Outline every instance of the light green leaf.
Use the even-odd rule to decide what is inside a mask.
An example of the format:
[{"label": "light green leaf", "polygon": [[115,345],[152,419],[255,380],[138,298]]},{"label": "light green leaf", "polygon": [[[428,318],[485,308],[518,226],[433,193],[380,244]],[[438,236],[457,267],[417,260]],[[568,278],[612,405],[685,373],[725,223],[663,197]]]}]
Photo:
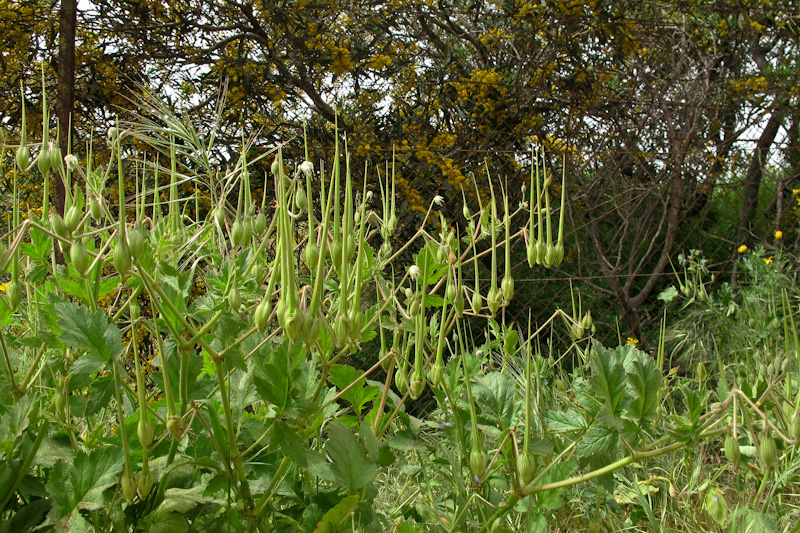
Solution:
[{"label": "light green leaf", "polygon": [[595,423],[584,435],[576,450],[576,454],[580,457],[585,457],[595,455],[602,453],[613,453],[619,443],[619,433],[616,429],[596,424]]},{"label": "light green leaf", "polygon": [[542,413],[541,417],[544,424],[551,430],[560,433],[584,430],[588,427],[582,415],[573,409],[565,412],[549,411]]},{"label": "light green leaf", "polygon": [[332,422],[328,430],[329,438],[325,448],[332,461],[331,469],[348,489],[351,494],[372,481],[377,473],[377,466],[366,459],[363,449],[349,429],[339,422]]},{"label": "light green leaf", "polygon": [[500,430],[507,430],[514,426],[519,419],[524,403],[516,401],[516,382],[511,376],[498,372],[493,372],[476,381],[476,385],[473,389],[480,409],[479,421],[494,426],[500,426]]},{"label": "light green leaf", "polygon": [[592,373],[590,381],[593,390],[603,402],[603,406],[596,417],[606,425],[618,427],[622,424],[619,417],[627,403],[627,398],[625,397],[626,381],[625,369],[613,350],[599,350],[597,354],[589,360]]},{"label": "light green leaf", "polygon": [[281,451],[284,455],[289,457],[300,467],[305,468],[308,464],[306,449],[307,445],[299,435],[282,420],[275,420],[272,432],[272,440],[280,447]]},{"label": "light green leaf", "polygon": [[72,303],[56,303],[54,307],[58,316],[57,327],[61,330],[57,337],[61,342],[74,349],[83,351],[84,355],[73,364],[70,372],[74,374],[87,373],[103,369],[111,357],[116,357],[123,353],[124,348],[120,331],[115,324],[109,322],[109,318],[105,311],[101,310],[91,313],[87,307],[79,307]]},{"label": "light green leaf", "polygon": [[631,400],[624,417],[641,424],[646,421],[654,421],[657,417],[658,400],[661,381],[661,374],[656,367],[654,360],[646,354],[635,348],[631,347],[629,355],[625,360],[624,365],[628,378]]},{"label": "light green leaf", "polygon": [[354,494],[344,498],[326,513],[315,529],[315,533],[335,533],[341,531],[340,527],[342,523],[350,517],[350,513],[356,506],[359,500],[359,496]]},{"label": "light green leaf", "polygon": [[66,517],[77,509],[92,510],[102,509],[108,503],[104,495],[106,489],[117,484],[123,466],[122,451],[118,448],[107,447],[102,449],[94,450],[89,453],[79,452],[72,462],[58,461],[51,471],[47,488],[57,505],[61,517]]},{"label": "light green leaf", "polygon": [[704,502],[704,506],[706,510],[711,517],[719,526],[724,527],[727,521],[728,509],[727,504],[722,491],[718,487],[713,487],[707,491]]}]

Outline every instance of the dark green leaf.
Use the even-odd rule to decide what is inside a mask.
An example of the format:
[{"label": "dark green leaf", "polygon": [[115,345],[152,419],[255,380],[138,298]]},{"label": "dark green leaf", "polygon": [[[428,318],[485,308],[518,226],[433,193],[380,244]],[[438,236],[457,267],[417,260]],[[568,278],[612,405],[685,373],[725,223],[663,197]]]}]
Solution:
[{"label": "dark green leaf", "polygon": [[640,424],[646,421],[656,421],[661,378],[661,375],[652,358],[643,352],[631,347],[630,356],[625,359],[625,367],[628,377],[629,386],[631,390],[631,401],[624,416]]},{"label": "dark green leaf", "polygon": [[613,453],[619,443],[619,432],[615,429],[600,425],[595,424],[585,433],[576,450],[576,454],[582,457],[589,456],[605,452]]},{"label": "dark green leaf", "polygon": [[590,365],[592,372],[590,380],[593,389],[604,404],[596,417],[608,426],[617,426],[621,425],[620,415],[627,402],[625,395],[626,381],[625,370],[622,363],[618,360],[614,351],[608,350],[600,350],[598,354],[590,359]]},{"label": "dark green leaf", "polygon": [[544,423],[550,430],[560,433],[574,431],[584,430],[588,427],[583,416],[574,410],[570,410],[565,412],[551,411],[544,412],[541,416]]},{"label": "dark green leaf", "polygon": [[307,443],[291,428],[284,422],[280,420],[275,420],[272,432],[272,437],[275,443],[280,447],[281,451],[284,455],[289,457],[299,466],[303,468],[309,465],[306,453]]},{"label": "dark green leaf", "polygon": [[501,430],[507,430],[517,424],[524,403],[516,401],[516,381],[508,375],[498,372],[493,372],[476,381],[476,385],[473,390],[480,408],[480,416],[481,422],[494,426],[499,426]]},{"label": "dark green leaf", "polygon": [[358,503],[359,499],[358,495],[353,494],[344,498],[324,515],[322,520],[318,524],[314,533],[335,533],[339,532],[344,521],[350,519],[350,512],[355,508]]},{"label": "dark green leaf", "polygon": [[61,517],[65,517],[77,509],[90,510],[99,510],[106,506],[108,502],[103,494],[105,490],[118,482],[123,465],[122,450],[115,447],[100,448],[89,453],[79,452],[71,462],[58,461],[51,471],[47,488],[57,505]]},{"label": "dark green leaf", "polygon": [[110,323],[108,315],[101,309],[92,314],[87,307],[79,307],[72,303],[56,303],[54,307],[58,317],[57,324],[60,331],[58,337],[61,342],[74,349],[83,351],[84,355],[77,360],[70,369],[71,373],[86,373],[100,370],[105,367],[111,357],[116,357],[123,353],[124,349],[121,333],[115,324]]}]

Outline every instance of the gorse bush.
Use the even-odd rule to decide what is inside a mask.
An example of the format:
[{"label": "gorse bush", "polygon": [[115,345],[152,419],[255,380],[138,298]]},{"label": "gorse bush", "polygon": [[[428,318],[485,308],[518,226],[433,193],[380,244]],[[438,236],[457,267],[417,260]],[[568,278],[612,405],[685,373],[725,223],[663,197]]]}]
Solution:
[{"label": "gorse bush", "polygon": [[[137,125],[124,123],[109,130],[110,162],[98,170],[42,147],[31,163],[24,135],[15,160],[19,172],[59,173],[69,190],[64,217],[48,211],[48,187],[44,188],[42,217],[13,215],[13,227],[0,252],[0,270],[10,272],[0,305],[2,376],[0,383],[0,530],[117,531],[539,531],[562,522],[573,528],[602,529],[601,520],[620,523],[634,516],[607,505],[621,488],[643,507],[656,484],[690,486],[685,477],[698,446],[724,438],[728,467],[763,473],[763,486],[744,514],[728,513],[725,490],[715,478],[691,489],[703,502],[691,525],[708,528],[767,518],[754,510],[793,473],[779,473],[793,458],[800,431],[797,413],[797,337],[791,311],[784,315],[786,363],[755,385],[730,381],[713,395],[704,381],[679,378],[666,367],[663,346],[655,358],[630,345],[609,350],[592,339],[592,312],[556,310],[543,325],[505,323],[503,311],[516,292],[510,262],[512,242],[525,242],[529,264],[551,269],[563,261],[564,194],[551,198],[553,176],[535,156],[526,203],[514,208],[489,175],[490,199],[478,212],[463,212],[468,222],[463,235],[436,209],[443,199],[433,198],[423,227],[399,248],[391,244],[397,223],[396,186],[392,165],[356,187],[346,143],[337,141],[332,162],[284,161],[282,146],[260,157],[271,165],[264,190],[274,189],[274,205],[252,197],[247,157],[223,174],[205,177],[213,202],[205,220],[188,218],[179,185],[192,179],[192,163],[184,158],[187,128],[168,116],[164,127],[150,131],[163,166],[135,156],[130,142]],[[644,486],[636,480],[638,470],[671,458],[678,464],[670,476],[650,474]],[[409,415],[406,404],[421,397],[433,398],[437,405],[421,419]],[[481,280],[475,243],[489,242],[490,276]],[[553,353],[553,335],[566,335],[571,341],[569,353]],[[477,316],[488,323],[478,344],[469,324]],[[118,202],[110,202],[105,189],[108,178],[117,181]],[[414,263],[400,269],[396,259],[411,249]],[[356,356],[372,365],[365,369],[343,364]],[[568,355],[575,361],[568,373],[560,363]],[[576,490],[594,496],[576,505]],[[66,264],[56,262],[55,250],[62,251]],[[363,354],[366,346],[379,347],[377,354]]]}]

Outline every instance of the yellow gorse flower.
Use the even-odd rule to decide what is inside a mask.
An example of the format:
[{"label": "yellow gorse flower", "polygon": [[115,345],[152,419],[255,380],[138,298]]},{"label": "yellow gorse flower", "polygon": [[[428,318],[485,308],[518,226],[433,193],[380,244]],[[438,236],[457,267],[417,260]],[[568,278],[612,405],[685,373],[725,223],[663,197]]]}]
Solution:
[{"label": "yellow gorse flower", "polygon": [[746,245],[742,244],[737,249],[739,253],[743,253],[747,251],[747,249],[748,249]]}]

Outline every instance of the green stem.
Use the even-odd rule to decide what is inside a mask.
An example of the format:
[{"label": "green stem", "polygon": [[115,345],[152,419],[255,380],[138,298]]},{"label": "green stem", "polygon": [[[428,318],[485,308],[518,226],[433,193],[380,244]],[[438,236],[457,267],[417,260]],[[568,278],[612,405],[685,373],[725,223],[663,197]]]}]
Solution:
[{"label": "green stem", "polygon": [[289,469],[292,464],[292,460],[288,457],[284,457],[279,466],[268,487],[255,506],[252,514],[248,519],[247,533],[251,532],[253,527],[257,527],[264,510],[270,499],[288,472]]}]

